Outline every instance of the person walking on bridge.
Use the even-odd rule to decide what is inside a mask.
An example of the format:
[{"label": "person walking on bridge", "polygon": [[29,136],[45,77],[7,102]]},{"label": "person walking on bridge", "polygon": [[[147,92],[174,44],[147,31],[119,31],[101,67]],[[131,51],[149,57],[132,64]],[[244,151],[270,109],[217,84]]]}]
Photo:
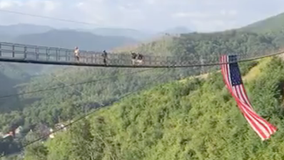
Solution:
[{"label": "person walking on bridge", "polygon": [[79,61],[79,49],[80,48],[76,47],[75,46],[74,55],[77,61]]},{"label": "person walking on bridge", "polygon": [[104,50],[102,55],[103,59],[103,62],[106,66],[107,64],[107,55],[108,53]]},{"label": "person walking on bridge", "polygon": [[133,65],[137,64],[135,63],[142,64],[143,62],[144,56],[141,54],[133,52],[131,52],[132,62]]}]

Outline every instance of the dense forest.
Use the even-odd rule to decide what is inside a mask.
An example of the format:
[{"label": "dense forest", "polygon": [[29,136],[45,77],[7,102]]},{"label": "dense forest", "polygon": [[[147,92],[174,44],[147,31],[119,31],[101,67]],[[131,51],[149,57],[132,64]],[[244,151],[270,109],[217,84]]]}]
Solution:
[{"label": "dense forest", "polygon": [[162,85],[157,86],[141,93],[132,95],[109,107],[101,110],[86,119],[75,124],[66,131],[57,134],[56,138],[49,140],[44,144],[38,143],[27,148],[25,159],[29,160],[44,159],[50,160],[55,159],[61,160],[68,159],[91,159],[95,160],[104,159],[122,159],[127,160],[140,159],[155,160],[159,159],[163,160],[182,159],[237,159],[253,159],[257,160],[262,159],[282,159],[284,155],[280,150],[284,147],[281,142],[284,140],[282,135],[283,117],[283,109],[282,104],[283,95],[284,65],[283,61],[277,58],[266,59],[251,69],[244,68],[247,72],[244,77],[245,83],[254,108],[260,115],[276,125],[279,129],[271,139],[262,143],[260,139],[250,127],[238,109],[235,102],[225,87],[222,78],[221,73],[212,73],[206,80],[198,79],[193,79],[181,82],[177,81]]},{"label": "dense forest", "polygon": [[[178,69],[113,69],[74,67],[70,67],[53,70],[44,75],[29,75],[25,78],[26,74],[19,69],[15,76],[8,74],[1,68],[0,75],[1,86],[0,95],[0,131],[6,133],[18,127],[23,125],[22,136],[13,141],[5,140],[0,141],[0,146],[10,146],[11,150],[0,148],[2,154],[18,153],[19,147],[41,136],[41,127],[53,127],[60,122],[64,123],[98,108],[109,107],[99,111],[92,117],[72,126],[67,132],[59,133],[55,140],[49,140],[44,144],[39,143],[28,147],[25,153],[25,159],[156,159],[213,159],[221,155],[226,159],[232,159],[232,152],[238,153],[241,159],[251,158],[256,159],[262,156],[270,156],[270,152],[266,152],[262,149],[270,145],[274,146],[276,142],[260,144],[257,138],[236,108],[234,102],[224,87],[220,73],[214,73],[205,80],[199,79],[194,79],[181,82],[175,81],[191,76],[214,71],[220,66],[211,67]],[[157,55],[166,55],[182,57],[204,57],[209,59],[216,58],[221,54],[232,53],[251,56],[278,50],[284,45],[284,35],[281,30],[271,32],[253,33],[241,30],[213,33],[192,33],[148,43],[133,49],[146,54]],[[258,113],[277,125],[281,125],[281,84],[284,71],[280,59],[269,60],[268,64],[256,62],[241,63],[242,74],[249,77],[248,86],[249,94]],[[92,151],[88,154],[81,155],[83,150]],[[281,140],[279,136],[280,130],[276,135],[276,139]],[[259,149],[250,149],[251,144]],[[254,71],[254,67],[258,67],[259,71]],[[231,143],[237,139],[239,143]],[[241,144],[248,147],[241,148]]]}]

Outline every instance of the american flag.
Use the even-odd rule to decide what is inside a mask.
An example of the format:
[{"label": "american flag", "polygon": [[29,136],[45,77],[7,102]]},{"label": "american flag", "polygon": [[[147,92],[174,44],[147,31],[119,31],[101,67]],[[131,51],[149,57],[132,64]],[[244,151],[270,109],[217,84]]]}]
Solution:
[{"label": "american flag", "polygon": [[272,134],[276,132],[277,128],[258,115],[257,114],[253,109],[250,102],[245,90],[242,80],[239,67],[238,68],[237,57],[236,55],[223,55],[220,60],[221,64],[221,69],[223,77],[223,78],[228,89],[237,102],[238,107],[250,125],[257,134],[261,137],[262,141],[269,139]]}]

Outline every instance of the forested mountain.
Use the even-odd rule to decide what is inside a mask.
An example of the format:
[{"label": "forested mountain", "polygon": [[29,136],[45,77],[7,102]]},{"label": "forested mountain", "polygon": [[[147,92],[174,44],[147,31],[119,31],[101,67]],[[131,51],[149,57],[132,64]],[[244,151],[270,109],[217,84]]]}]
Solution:
[{"label": "forested mountain", "polygon": [[176,26],[178,27],[171,28],[164,31],[159,34],[187,34],[192,32],[194,32],[186,27],[182,26]]},{"label": "forested mountain", "polygon": [[[10,94],[17,94],[18,91],[17,90],[15,87],[17,84],[27,82],[31,77],[31,75],[18,68],[17,65],[13,65],[6,63],[0,63],[0,97],[5,96],[9,93]],[[14,97],[9,97],[8,99],[4,98],[0,99],[0,113],[2,113],[2,114],[10,111],[22,109],[21,101],[18,100],[20,99],[16,96]],[[0,125],[2,129],[3,126]],[[5,122],[8,123],[10,122]]]},{"label": "forested mountain", "polygon": [[[255,137],[245,122],[235,124],[239,127],[234,129],[232,123],[243,119],[237,110],[229,110],[233,103],[227,92],[221,79],[220,72],[207,80],[196,80],[182,84],[178,82],[157,87],[135,96],[133,93],[155,85],[192,76],[208,71],[216,70],[219,66],[214,67],[177,69],[155,69],[133,74],[139,69],[116,69],[71,67],[60,69],[45,76],[32,77],[30,81],[14,87],[18,93],[29,92],[33,93],[14,96],[20,100],[16,107],[21,109],[0,114],[0,129],[6,133],[13,126],[24,126],[24,136],[32,128],[34,132],[33,138],[24,137],[23,140],[34,139],[39,136],[37,130],[38,126],[43,124],[52,128],[56,123],[68,121],[93,109],[109,105],[126,95],[130,96],[112,107],[97,113],[96,117],[87,121],[91,126],[92,141],[79,136],[88,133],[89,128],[82,124],[70,135],[78,137],[76,145],[69,145],[69,132],[55,141],[48,142],[47,146],[49,159],[75,159],[76,153],[68,155],[64,154],[76,150],[80,144],[93,147],[94,152],[93,156],[99,159],[113,155],[117,159],[166,159],[166,155],[177,156],[177,158],[194,156],[212,159],[219,154],[235,151],[232,145],[230,150],[223,150],[222,145],[226,146],[230,143],[223,141],[217,143],[219,139],[208,133],[220,132],[228,127],[229,131],[221,134],[228,133],[229,138],[241,133],[246,136]],[[178,37],[168,37],[160,41],[151,42],[133,49],[145,54],[179,56],[201,56],[205,58],[212,58],[224,53],[235,53],[241,55],[257,55],[263,52],[272,52],[284,46],[284,34],[273,33],[269,34],[254,33],[235,30],[215,33],[197,33],[183,34]],[[267,97],[277,93],[266,88],[269,92],[257,90],[255,84],[275,85],[281,82],[282,67],[280,60],[273,60],[267,66],[261,69],[261,76],[249,83],[249,92],[265,93]],[[46,156],[47,152],[46,148],[42,146],[35,150],[28,150],[26,159],[39,159],[34,153],[39,152],[38,156]],[[257,63],[241,64],[243,73],[247,73],[247,71]],[[208,114],[216,113],[217,117],[213,123],[215,127],[211,127],[206,121],[213,116]],[[229,117],[233,116],[229,127],[224,124],[222,117]],[[209,127],[209,132],[192,127],[192,131],[189,126],[199,124],[201,128]],[[212,140],[212,145],[197,140],[205,137]],[[276,81],[272,84],[266,80],[268,76],[276,76]],[[277,69],[278,77],[270,70],[276,65],[280,65]],[[103,135],[104,144],[96,137],[95,132]],[[248,147],[251,143],[259,148],[255,139],[246,143]],[[278,116],[274,113],[275,122],[280,123]],[[0,103],[5,103],[11,99],[0,99]],[[257,104],[262,103],[256,97],[253,101]],[[193,142],[196,146],[188,145],[189,140]],[[213,152],[213,146],[221,149]],[[230,155],[222,154],[226,160]],[[238,137],[243,144],[244,137]],[[198,120],[187,119],[194,116]],[[271,111],[268,106],[265,114]],[[239,156],[246,158],[249,154]],[[209,101],[202,101],[205,97]],[[173,131],[179,133],[174,136]],[[157,157],[158,153],[164,156]],[[57,150],[53,150],[56,144]],[[223,95],[225,100],[220,99]],[[279,102],[275,101],[275,106]],[[230,114],[225,114],[228,110]],[[187,120],[184,125],[183,120]],[[7,92],[3,94],[11,94]]]},{"label": "forested mountain", "polygon": [[[32,44],[38,45],[59,47],[66,48],[73,48],[78,45],[81,49],[90,50],[96,50],[110,49],[121,46],[126,45],[130,45],[138,43],[138,40],[134,39],[130,37],[126,34],[111,34],[116,31],[114,27],[113,32],[111,30],[105,31],[109,33],[103,33],[99,29],[95,32],[87,31],[80,31],[68,29],[62,29],[58,30],[48,26],[44,26],[28,24],[15,24],[17,25],[0,26],[0,41],[6,41],[15,43]],[[126,32],[127,30],[120,29]],[[93,34],[97,32],[99,34]]]},{"label": "forested mountain", "polygon": [[87,30],[90,32],[97,35],[106,36],[118,36],[129,37],[135,39],[139,41],[144,40],[150,38],[154,35],[154,33],[150,33],[137,30],[133,29],[121,28],[96,28],[92,30]]},{"label": "forested mountain", "polygon": [[125,37],[113,36],[100,36],[92,34],[88,32],[82,32],[70,30],[53,30],[43,33],[24,35],[19,36],[14,39],[13,42],[28,44],[59,47],[66,48],[73,48],[76,46],[80,47],[81,49],[88,50],[100,51],[106,49],[111,49],[115,47],[126,45],[131,45],[137,43],[137,41],[133,39]]},{"label": "forested mountain", "polygon": [[258,32],[258,33],[265,32],[274,32],[283,31],[284,29],[284,13],[282,13],[275,16],[271,17],[267,19],[262,20],[244,27],[239,30],[241,30],[245,31]]},{"label": "forested mountain", "polygon": [[154,41],[147,42],[138,44],[136,45],[128,46],[124,46],[116,48],[111,51],[116,52],[127,52],[132,51],[141,53],[146,54],[152,55],[171,56],[172,54],[172,48],[174,48],[174,43],[172,43],[176,40],[174,37],[170,36],[164,36],[159,38],[158,38]]},{"label": "forested mountain", "polygon": [[[250,159],[254,160],[265,159],[281,159],[284,155],[280,150],[283,148],[283,131],[281,126],[283,126],[283,88],[280,84],[284,82],[284,64],[282,60],[274,58],[272,59],[267,59],[251,69],[247,68],[242,69],[250,72],[243,72],[246,77],[253,77],[244,80],[254,107],[257,112],[271,122],[279,127],[279,131],[269,140],[264,144],[250,127],[240,112],[224,84],[221,73],[215,73],[209,76],[207,80],[194,79],[181,82],[177,81],[164,85],[160,85],[139,94],[132,95],[118,103],[105,109],[102,109],[87,119],[72,125],[67,131],[57,134],[55,139],[48,140],[45,144],[38,143],[38,145],[27,147],[25,160],[35,160],[41,157],[48,160],[57,159],[116,159],[131,160],[135,159],[160,160],[185,159],[226,159],[230,160],[239,159]],[[255,71],[257,67],[260,71],[257,75]]]},{"label": "forested mountain", "polygon": [[[137,41],[142,41],[146,40],[151,39],[165,33],[170,34],[188,33],[192,31],[187,28],[182,26],[176,26],[178,27],[171,28],[164,31],[154,32],[156,31],[142,31],[137,29],[123,28],[117,28],[113,27],[105,28],[83,29],[72,29],[72,31],[85,32],[86,32],[101,36],[105,36],[126,37],[131,39],[135,39]],[[39,25],[31,24],[19,23],[21,24],[5,25],[0,25],[0,41],[13,41],[17,36],[33,34],[40,34],[55,30],[55,28],[48,26]],[[71,30],[69,29],[59,29],[62,30]]]},{"label": "forested mountain", "polygon": [[0,63],[0,68],[1,74],[5,75],[6,76],[11,79],[12,79],[17,82],[21,81],[25,81],[29,79],[30,75],[28,72],[28,71],[23,70],[22,68],[25,68],[21,66],[23,65],[15,65],[15,63]]},{"label": "forested mountain", "polygon": [[139,41],[152,40],[157,37],[159,37],[166,34],[175,34],[188,33],[193,32],[186,27],[181,26],[177,26],[177,27],[166,29],[168,30],[158,32],[150,31],[141,31],[133,29],[119,28],[97,28],[93,30],[87,30],[97,35],[108,36],[120,36],[129,37],[135,39]]},{"label": "forested mountain", "polygon": [[28,34],[42,33],[46,32],[50,30],[52,30],[52,28],[47,26],[36,25],[30,24],[15,24],[13,25],[0,25],[0,41],[3,42],[11,42],[18,36]]},{"label": "forested mountain", "polygon": [[[9,92],[12,93],[16,94],[17,92],[16,88],[15,90],[14,87],[16,83],[15,80],[14,80],[10,78],[4,74],[0,72],[0,81],[1,89],[0,96],[4,96],[5,94]],[[11,111],[12,110],[16,108],[10,108],[12,107],[6,104],[9,102],[11,102],[11,100],[7,101],[0,100],[0,111],[1,113],[5,112],[9,110]]]},{"label": "forested mountain", "polygon": [[[48,71],[47,70],[51,67],[43,67],[36,65],[26,64],[6,63],[0,62],[0,109],[0,113],[6,113],[6,112],[15,110],[22,109],[22,101],[19,101],[19,97],[15,96],[10,97],[6,97],[4,96],[18,94],[19,90],[17,89],[17,85],[29,82],[32,77],[37,75]],[[0,128],[4,127],[0,125]],[[5,98],[1,98],[3,95],[4,97]]]},{"label": "forested mountain", "polygon": [[8,26],[1,25],[0,28],[0,34],[6,34],[12,36],[17,36],[25,34],[28,34],[43,33],[51,30],[54,29],[48,26],[45,26],[29,24],[15,24],[13,25],[6,25]]}]

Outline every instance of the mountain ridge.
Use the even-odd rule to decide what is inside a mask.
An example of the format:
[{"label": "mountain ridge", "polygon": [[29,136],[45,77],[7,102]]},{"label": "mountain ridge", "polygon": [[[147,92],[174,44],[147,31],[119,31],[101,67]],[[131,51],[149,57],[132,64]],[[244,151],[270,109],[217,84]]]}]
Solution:
[{"label": "mountain ridge", "polygon": [[[21,43],[32,44],[37,45],[50,46],[66,48],[73,48],[78,45],[81,49],[88,50],[99,50],[110,49],[114,47],[130,44],[134,44],[139,42],[135,40],[130,38],[115,36],[100,36],[92,34],[87,32],[83,32],[68,30],[52,30],[47,32],[39,34],[33,34],[18,36],[15,40],[14,38],[14,42]],[[41,38],[41,37],[45,37],[46,38]]]},{"label": "mountain ridge", "polygon": [[240,28],[240,30],[254,32],[275,32],[284,31],[284,26],[283,28],[284,22],[284,13],[281,13],[274,16],[272,16],[266,19],[261,20],[243,27]]}]

